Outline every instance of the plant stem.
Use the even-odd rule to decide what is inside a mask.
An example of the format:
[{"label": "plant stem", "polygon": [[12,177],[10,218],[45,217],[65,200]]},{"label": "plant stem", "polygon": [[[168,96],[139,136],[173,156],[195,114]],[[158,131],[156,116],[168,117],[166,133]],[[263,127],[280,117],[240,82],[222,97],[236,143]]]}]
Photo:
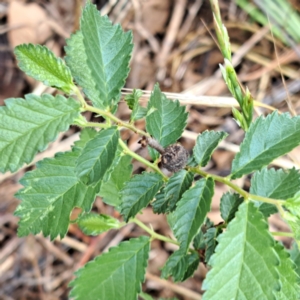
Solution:
[{"label": "plant stem", "polygon": [[206,178],[206,177],[210,177],[214,179],[214,180],[225,184],[230,187],[237,192],[246,199],[256,200],[262,202],[269,203],[281,208],[281,206],[286,201],[282,200],[279,200],[260,196],[251,194],[245,191],[239,187],[235,184],[231,182],[228,178],[219,176],[212,174],[210,174],[202,170],[198,167],[189,167],[188,169],[192,172],[196,173]]},{"label": "plant stem", "polygon": [[271,232],[272,235],[277,236],[284,236],[294,238],[294,234],[289,232]]},{"label": "plant stem", "polygon": [[159,234],[158,234],[136,218],[134,218],[129,221],[133,223],[134,223],[140,227],[148,233],[149,233],[152,239],[158,239],[162,241],[171,243],[179,246],[180,244],[180,243],[174,240]]},{"label": "plant stem", "polygon": [[81,92],[77,86],[74,86],[74,91],[76,95],[82,106],[82,108],[85,108],[87,104],[85,101],[84,97],[82,96]]},{"label": "plant stem", "polygon": [[117,125],[118,126],[127,128],[138,134],[142,135],[143,136],[150,137],[150,135],[144,131],[137,128],[133,125],[127,122],[125,122],[115,116],[109,112],[100,109],[86,104],[84,108],[86,111],[90,111],[96,113],[100,115],[108,118],[116,123]]},{"label": "plant stem", "polygon": [[83,126],[86,127],[94,127],[103,128],[107,128],[111,127],[110,125],[105,123],[91,122],[85,122],[87,123]]},{"label": "plant stem", "polygon": [[[225,184],[230,187],[237,192],[246,199],[250,199],[272,204],[276,205],[276,206],[281,214],[281,216],[284,212],[283,208],[281,207],[285,200],[280,200],[263,197],[256,195],[251,194],[245,191],[233,183],[227,178],[208,173],[202,170],[198,167],[189,167],[188,169],[192,172],[196,173],[204,177],[210,177],[217,181]],[[131,130],[136,133],[146,137],[151,138],[151,136],[146,132],[137,128],[133,124],[123,121],[107,111],[88,105],[85,101],[79,89],[77,88],[74,90],[78,98],[82,105],[82,110],[93,112],[105,117],[110,120],[115,122],[117,126],[127,128]],[[161,174],[165,181],[167,181],[168,177],[162,173],[155,163],[153,164],[129,149],[125,143],[119,138],[119,143],[125,152],[137,160],[141,162],[155,171],[160,174]],[[110,124],[97,123],[93,122],[86,122],[85,124],[81,124],[81,126],[88,127],[93,127],[108,128]]]},{"label": "plant stem", "polygon": [[153,164],[147,160],[137,154],[129,149],[125,143],[124,143],[122,139],[119,139],[119,143],[122,148],[123,148],[124,152],[125,153],[129,155],[137,160],[141,162],[155,171],[161,175],[164,179],[166,182],[168,179],[168,177],[164,174],[162,172],[157,166],[158,165]]}]

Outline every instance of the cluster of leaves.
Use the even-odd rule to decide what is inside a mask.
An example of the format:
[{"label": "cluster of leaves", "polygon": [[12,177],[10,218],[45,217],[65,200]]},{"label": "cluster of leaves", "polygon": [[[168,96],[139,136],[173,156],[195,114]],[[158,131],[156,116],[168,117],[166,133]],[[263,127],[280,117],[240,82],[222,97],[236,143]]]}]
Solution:
[{"label": "cluster of leaves", "polygon": [[[162,270],[162,278],[173,277],[175,281],[182,281],[193,275],[201,261],[211,267],[203,286],[205,299],[299,299],[299,263],[300,253],[296,242],[290,254],[274,238],[268,230],[267,217],[279,211],[290,226],[296,241],[300,243],[300,226],[299,191],[300,175],[297,170],[277,170],[264,168],[274,159],[287,153],[300,144],[300,118],[274,112],[266,117],[260,117],[250,124],[239,152],[233,160],[231,174],[227,179],[208,174],[201,170],[208,162],[220,142],[228,135],[224,132],[206,131],[199,134],[188,166],[168,178],[158,169],[155,163],[146,163],[156,172],[146,172],[132,176],[131,157],[146,162],[143,158],[131,152],[120,138],[119,127],[134,128],[134,121],[145,117],[147,131],[144,135],[154,137],[163,148],[171,145],[179,139],[186,125],[188,115],[178,101],[171,101],[155,86],[147,107],[140,107],[141,91],[136,90],[125,99],[132,112],[129,124],[120,121],[112,114],[116,111],[121,91],[129,71],[129,61],[132,50],[131,33],[124,33],[119,25],[113,26],[107,17],[101,17],[95,6],[88,2],[83,10],[80,29],[67,41],[65,62],[44,46],[20,45],[15,50],[20,68],[29,75],[49,86],[53,86],[67,94],[69,98],[59,95],[28,95],[23,99],[8,99],[5,106],[0,108],[0,171],[16,171],[26,163],[30,163],[37,152],[41,151],[63,131],[73,124],[81,125],[84,129],[70,151],[56,154],[54,158],[47,158],[37,163],[36,169],[25,174],[21,181],[23,187],[16,195],[22,201],[15,213],[20,218],[18,232],[19,236],[42,233],[52,239],[66,236],[72,210],[76,207],[82,208],[82,213],[75,221],[85,234],[94,235],[112,229],[118,229],[127,224],[109,216],[90,212],[97,195],[120,212],[125,222],[136,222],[135,216],[151,203],[154,212],[167,214],[169,224],[180,247],[170,256]],[[138,294],[145,299],[151,297],[141,292],[141,284],[144,280],[149,254],[151,239],[145,235],[121,243],[87,264],[76,273],[76,279],[71,282],[71,296],[75,299],[136,299]],[[240,193],[225,193],[220,200],[221,215],[224,221],[220,224],[214,224],[207,218],[214,192],[215,181],[222,181]],[[250,194],[236,187],[230,180],[255,172],[251,180]],[[92,111],[106,118],[106,123],[90,124],[80,115],[84,111]],[[74,81],[80,86],[86,97],[92,101],[93,106],[89,106],[83,99]],[[160,154],[151,148],[152,159],[156,161]],[[152,238],[160,238],[149,227]],[[202,174],[202,179],[194,180],[195,174]],[[87,128],[93,125],[102,129]]]}]

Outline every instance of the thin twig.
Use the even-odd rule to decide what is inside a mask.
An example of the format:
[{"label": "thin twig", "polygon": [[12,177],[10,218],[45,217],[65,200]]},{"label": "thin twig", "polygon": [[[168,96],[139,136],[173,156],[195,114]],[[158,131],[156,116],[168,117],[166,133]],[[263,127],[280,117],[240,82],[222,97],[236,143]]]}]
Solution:
[{"label": "thin twig", "polygon": [[146,279],[154,281],[165,288],[169,289],[189,299],[194,300],[200,300],[202,299],[201,295],[188,289],[184,287],[166,280],[164,280],[148,272],[146,272]]}]

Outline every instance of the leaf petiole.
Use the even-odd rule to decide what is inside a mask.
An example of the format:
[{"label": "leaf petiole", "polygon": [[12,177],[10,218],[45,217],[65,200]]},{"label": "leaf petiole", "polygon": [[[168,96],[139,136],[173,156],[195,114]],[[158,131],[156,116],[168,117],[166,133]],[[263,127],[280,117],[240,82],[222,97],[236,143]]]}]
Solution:
[{"label": "leaf petiole", "polygon": [[289,232],[272,232],[270,233],[274,236],[282,236],[294,238],[294,234]]},{"label": "leaf petiole", "polygon": [[154,231],[147,226],[142,222],[140,221],[136,218],[133,218],[129,221],[132,223],[134,223],[144,230],[150,235],[152,239],[158,239],[162,241],[171,243],[179,246],[180,244],[180,243],[174,240],[159,234]]},{"label": "leaf petiole", "polygon": [[150,162],[137,154],[128,148],[126,144],[124,143],[122,139],[119,139],[119,143],[120,145],[123,149],[125,154],[127,154],[139,161],[141,162],[155,171],[161,175],[166,182],[168,179],[168,177],[164,174],[163,173],[158,167],[158,166]]}]

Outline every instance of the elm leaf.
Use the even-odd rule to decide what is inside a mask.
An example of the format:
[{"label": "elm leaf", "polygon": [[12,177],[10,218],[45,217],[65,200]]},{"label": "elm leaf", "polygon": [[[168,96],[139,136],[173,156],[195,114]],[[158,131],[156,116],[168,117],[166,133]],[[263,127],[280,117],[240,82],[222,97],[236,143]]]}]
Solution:
[{"label": "elm leaf", "polygon": [[235,157],[232,163],[231,179],[239,178],[244,175],[260,169],[269,164],[275,159],[289,152],[300,144],[300,116],[292,117],[287,113],[279,115],[276,111],[266,117],[261,116],[254,121],[250,126],[240,147],[240,152]]},{"label": "elm leaf", "polygon": [[177,204],[176,210],[172,213],[175,223],[173,229],[175,235],[177,239],[180,243],[180,247],[183,251],[187,250],[191,242],[196,235],[199,231],[201,226],[205,220],[207,214],[210,210],[211,205],[212,197],[214,193],[214,182],[212,178],[204,178],[194,183],[196,184],[184,193],[181,199]]},{"label": "elm leaf", "polygon": [[69,284],[72,288],[70,295],[75,300],[115,299],[122,300],[136,300],[139,292],[141,292],[141,285],[144,281],[147,264],[150,248],[150,241],[149,237],[141,236],[142,237],[130,239],[129,241],[121,242],[118,246],[110,248],[108,252],[98,256],[92,261],[87,263],[84,267],[75,272],[76,278]]},{"label": "elm leaf", "polygon": [[80,104],[72,98],[67,99],[60,95],[54,96],[46,94],[39,96],[33,94],[25,95],[25,99],[17,98],[12,98],[5,101],[6,106],[0,106],[0,171],[5,173],[8,169],[12,172],[17,171],[25,163],[30,163],[38,152],[42,151],[47,147],[48,143],[56,139],[59,132],[66,131],[80,113]]},{"label": "elm leaf", "polygon": [[65,47],[66,55],[66,62],[70,69],[75,80],[83,89],[83,91],[96,107],[103,109],[109,108],[113,109],[120,99],[120,95],[121,89],[124,85],[129,72],[129,64],[133,47],[131,32],[124,33],[120,25],[113,25],[107,16],[101,16],[95,5],[88,1],[83,10],[80,22],[80,29],[67,40],[67,46]]},{"label": "elm leaf", "polygon": [[277,270],[279,263],[279,259],[274,250],[275,242],[268,230],[268,225],[265,219],[252,202],[244,202],[239,206],[239,210],[234,218],[229,224],[225,233],[218,236],[218,244],[215,250],[215,254],[210,258],[210,264],[212,267],[208,273],[203,284],[204,293],[203,300],[215,300],[248,299],[275,300],[276,298],[274,293],[280,289],[279,278]]},{"label": "elm leaf", "polygon": [[23,44],[16,46],[14,52],[17,58],[19,68],[23,71],[28,75],[39,81],[43,82],[45,85],[57,88],[69,94],[73,91],[74,86],[70,70],[65,64],[63,60],[55,56],[53,52],[48,49],[47,47],[39,45],[27,44]]},{"label": "elm leaf", "polygon": [[133,177],[126,183],[121,191],[121,203],[120,207],[121,209],[121,213],[124,217],[126,222],[132,217],[134,217],[139,211],[147,206],[162,186],[163,182],[162,176],[160,174],[143,172],[145,173],[137,175]]},{"label": "elm leaf", "polygon": [[217,147],[220,142],[228,136],[229,135],[225,132],[219,131],[221,132],[213,131],[204,131],[204,132],[198,135],[195,146],[193,150],[193,153],[195,160],[199,166],[206,166],[211,157],[211,156],[213,152]]},{"label": "elm leaf", "polygon": [[95,198],[100,188],[100,182],[92,186],[87,186],[80,181],[75,173],[75,168],[76,162],[81,152],[81,146],[89,140],[89,134],[81,134],[81,140],[78,147],[74,146],[71,152],[58,153],[54,158],[47,158],[37,163],[35,170],[26,173],[20,182],[25,187],[17,192],[16,197],[22,201],[15,211],[15,215],[20,217],[18,232],[18,236],[25,236],[30,233],[37,234],[41,231],[45,236],[49,236],[52,240],[58,236],[63,237],[66,235],[70,220],[70,212],[76,207],[82,208],[83,211],[88,212],[90,211]]}]

